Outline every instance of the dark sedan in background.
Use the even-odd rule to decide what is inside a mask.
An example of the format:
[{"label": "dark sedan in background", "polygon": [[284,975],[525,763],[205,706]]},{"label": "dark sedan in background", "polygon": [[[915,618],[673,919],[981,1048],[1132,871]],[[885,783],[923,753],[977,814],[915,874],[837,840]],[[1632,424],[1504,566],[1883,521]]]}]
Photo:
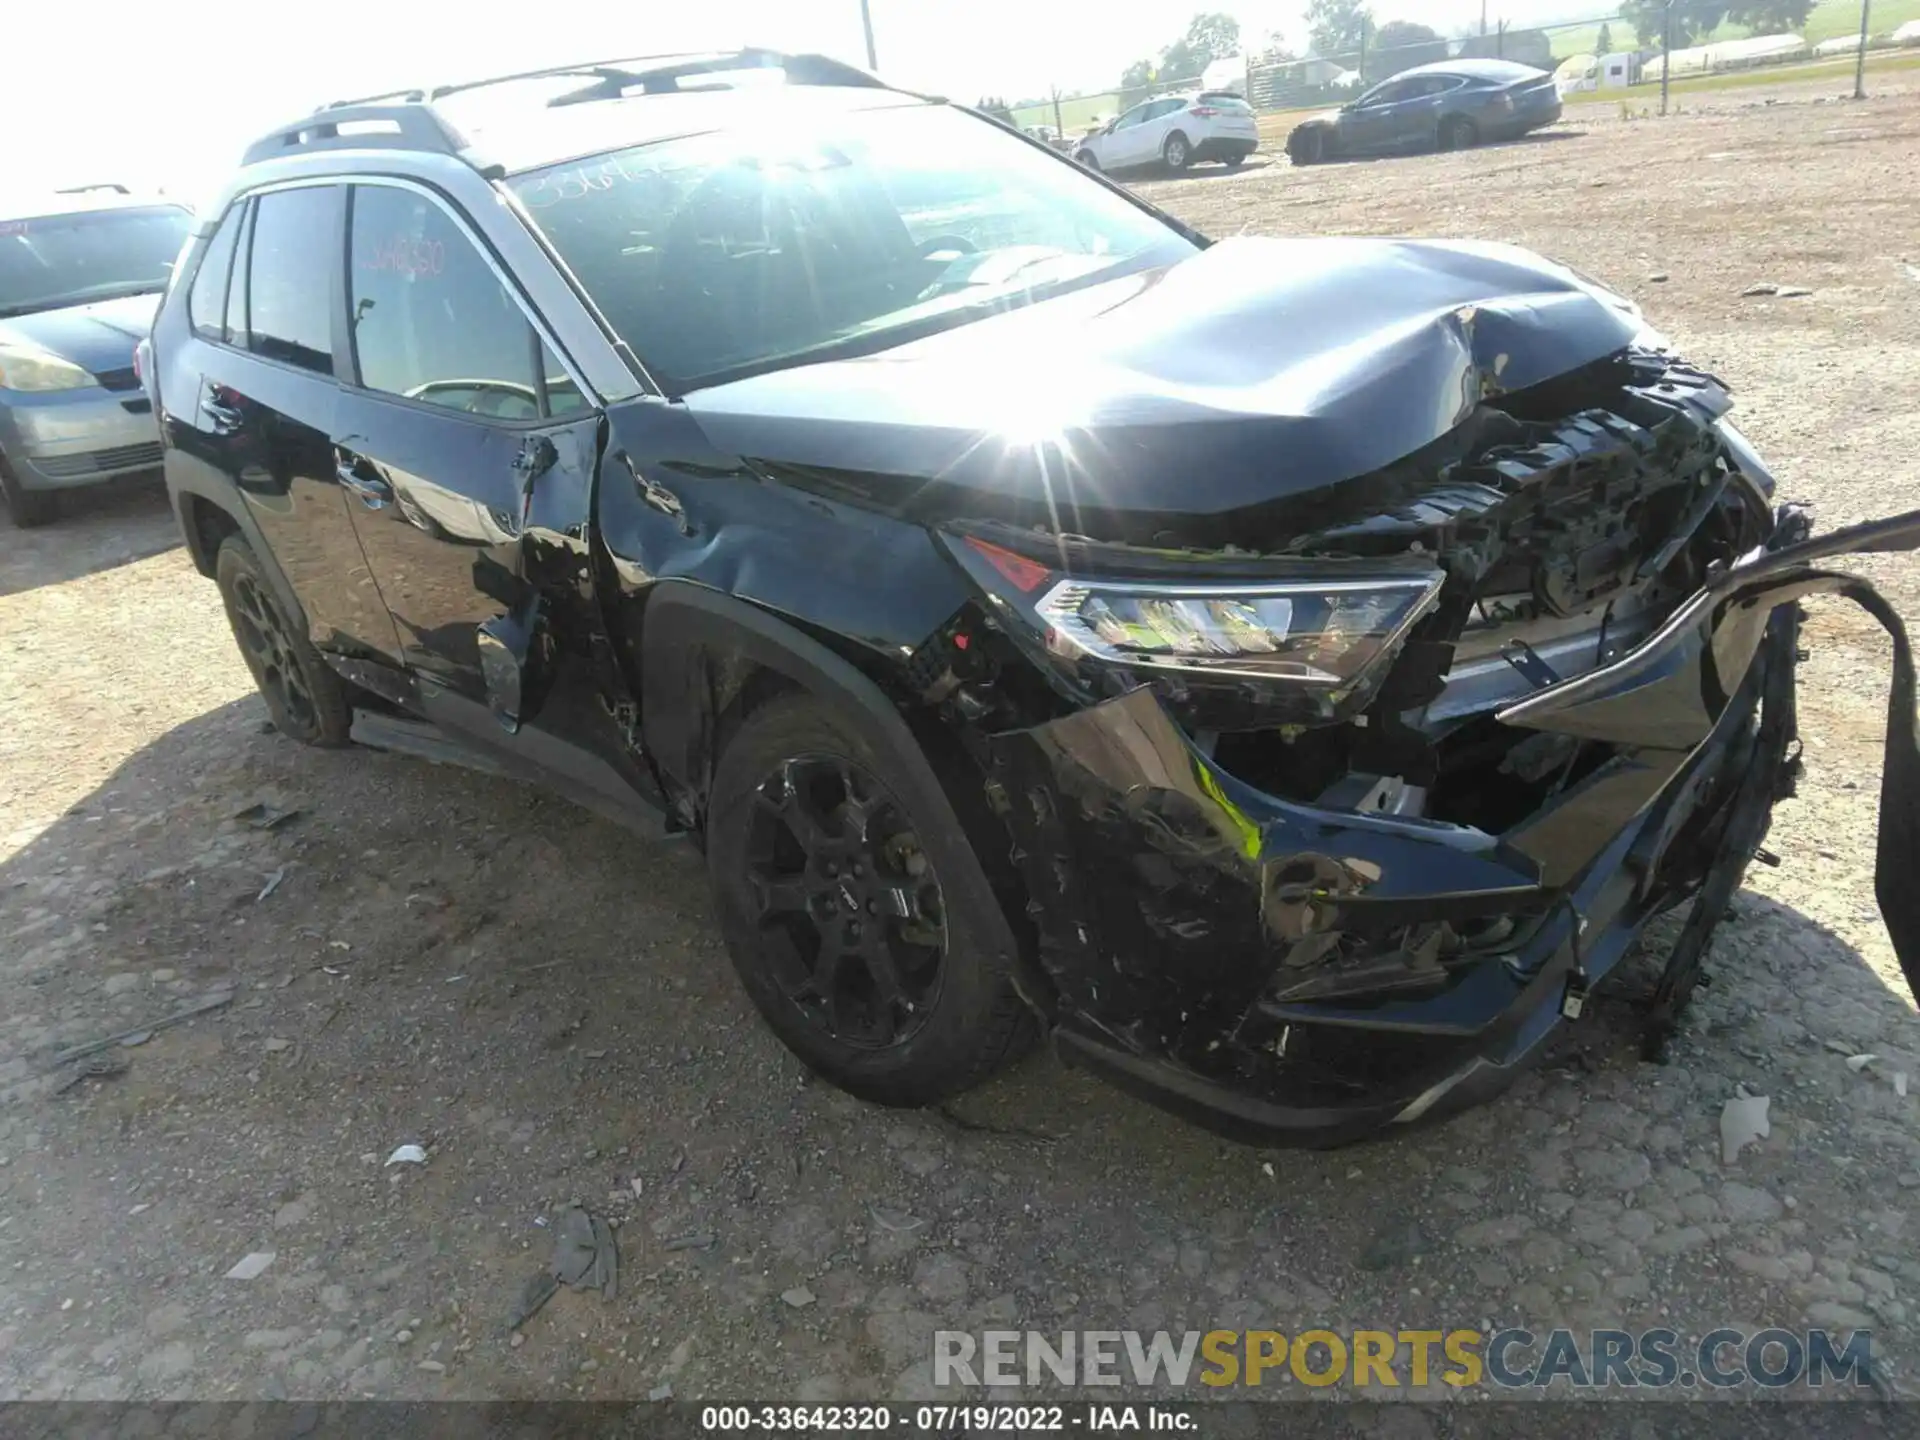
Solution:
[{"label": "dark sedan in background", "polygon": [[1563,111],[1555,79],[1550,73],[1514,62],[1483,59],[1463,59],[1417,67],[1392,76],[1345,105],[1302,122],[1290,134],[1287,150],[1294,163],[1302,165],[1340,158],[1394,154],[1423,149],[1464,149],[1486,140],[1511,139],[1559,120]]},{"label": "dark sedan in background", "polygon": [[112,186],[81,193],[61,193],[0,209],[0,493],[16,526],[42,525],[56,513],[59,492],[145,471],[156,473],[162,460],[157,423],[134,367],[134,348],[148,332],[157,302],[188,234],[192,216],[180,206],[141,201]]}]

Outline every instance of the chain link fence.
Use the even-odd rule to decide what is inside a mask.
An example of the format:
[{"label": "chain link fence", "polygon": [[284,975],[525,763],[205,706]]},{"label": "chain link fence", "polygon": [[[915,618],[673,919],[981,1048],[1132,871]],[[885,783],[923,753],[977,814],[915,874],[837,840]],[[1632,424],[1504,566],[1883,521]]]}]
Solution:
[{"label": "chain link fence", "polygon": [[[1262,114],[1323,108],[1346,104],[1370,87],[1416,66],[1465,58],[1503,59],[1557,73],[1563,95],[1619,91],[1622,101],[1648,106],[1657,85],[1659,112],[1667,112],[1669,84],[1731,71],[1858,58],[1855,92],[1861,95],[1867,51],[1893,43],[1888,35],[1873,36],[1866,6],[1861,8],[1858,31],[1852,30],[1851,0],[1827,0],[1802,34],[1776,37],[1706,37],[1693,44],[1663,27],[1650,45],[1642,42],[1637,17],[1610,12],[1549,25],[1522,27],[1491,19],[1481,33],[1383,45],[1372,42],[1380,30],[1365,26],[1351,48],[1300,58],[1265,60],[1253,56],[1215,63],[1199,74],[1154,76],[1147,84],[1091,94],[1059,92],[1011,107],[1015,123],[1052,138],[1063,148],[1139,103],[1155,97],[1200,89],[1235,92]],[[1832,10],[1847,5],[1846,31],[1834,36]]]}]

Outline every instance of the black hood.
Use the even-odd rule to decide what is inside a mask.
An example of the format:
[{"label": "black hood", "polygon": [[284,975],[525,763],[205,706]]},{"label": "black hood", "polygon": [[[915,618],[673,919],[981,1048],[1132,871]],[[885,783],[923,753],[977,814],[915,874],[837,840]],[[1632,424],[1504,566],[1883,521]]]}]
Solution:
[{"label": "black hood", "polygon": [[806,365],[691,393],[684,403],[717,449],[784,470],[855,483],[874,501],[927,517],[1048,513],[1070,528],[1085,511],[1216,516],[1319,489],[1378,469],[1447,435],[1489,394],[1529,387],[1624,349],[1642,327],[1637,311],[1561,267],[1516,247],[1465,242],[1249,238],[1224,241],[1181,263],[1051,299],[868,357]]},{"label": "black hood", "polygon": [[136,342],[148,334],[160,297],[157,292],[39,311],[0,320],[0,341],[18,340],[72,362],[94,374],[130,367]]}]

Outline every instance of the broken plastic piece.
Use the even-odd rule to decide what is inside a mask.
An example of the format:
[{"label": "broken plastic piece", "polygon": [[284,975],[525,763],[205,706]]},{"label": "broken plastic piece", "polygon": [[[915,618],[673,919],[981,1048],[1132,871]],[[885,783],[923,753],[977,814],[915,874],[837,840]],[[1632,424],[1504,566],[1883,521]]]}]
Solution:
[{"label": "broken plastic piece", "polygon": [[1727,1101],[1722,1112],[1720,1123],[1724,1163],[1731,1165],[1746,1146],[1770,1135],[1769,1097],[1742,1095]]},{"label": "broken plastic piece", "polygon": [[417,1144],[408,1143],[397,1147],[388,1158],[386,1162],[388,1166],[401,1163],[424,1164],[428,1158],[424,1148]]},{"label": "broken plastic piece", "polygon": [[562,1283],[577,1288],[597,1288],[608,1301],[617,1296],[618,1252],[611,1227],[603,1219],[575,1206],[561,1213],[555,1226],[555,1250],[550,1269],[529,1279],[506,1325],[510,1331],[519,1329],[551,1299]]},{"label": "broken plastic piece", "polygon": [[251,1252],[238,1261],[223,1277],[231,1280],[246,1281],[253,1280],[263,1273],[276,1259],[277,1252],[273,1251]]},{"label": "broken plastic piece", "polygon": [[1845,1062],[1848,1068],[1855,1073],[1860,1073],[1866,1066],[1879,1058],[1875,1053],[1863,1053],[1849,1056]]}]

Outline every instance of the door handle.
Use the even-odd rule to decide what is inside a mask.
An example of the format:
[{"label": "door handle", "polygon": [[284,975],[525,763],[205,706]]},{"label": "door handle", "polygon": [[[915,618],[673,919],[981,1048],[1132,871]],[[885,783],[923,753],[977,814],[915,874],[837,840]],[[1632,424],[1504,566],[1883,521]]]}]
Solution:
[{"label": "door handle", "polygon": [[393,486],[384,479],[362,473],[359,468],[363,461],[341,459],[336,461],[336,477],[343,486],[369,509],[380,509],[392,502],[394,495]]},{"label": "door handle", "polygon": [[215,434],[230,435],[237,433],[244,425],[244,416],[238,408],[219,401],[209,396],[202,399],[200,408]]}]

